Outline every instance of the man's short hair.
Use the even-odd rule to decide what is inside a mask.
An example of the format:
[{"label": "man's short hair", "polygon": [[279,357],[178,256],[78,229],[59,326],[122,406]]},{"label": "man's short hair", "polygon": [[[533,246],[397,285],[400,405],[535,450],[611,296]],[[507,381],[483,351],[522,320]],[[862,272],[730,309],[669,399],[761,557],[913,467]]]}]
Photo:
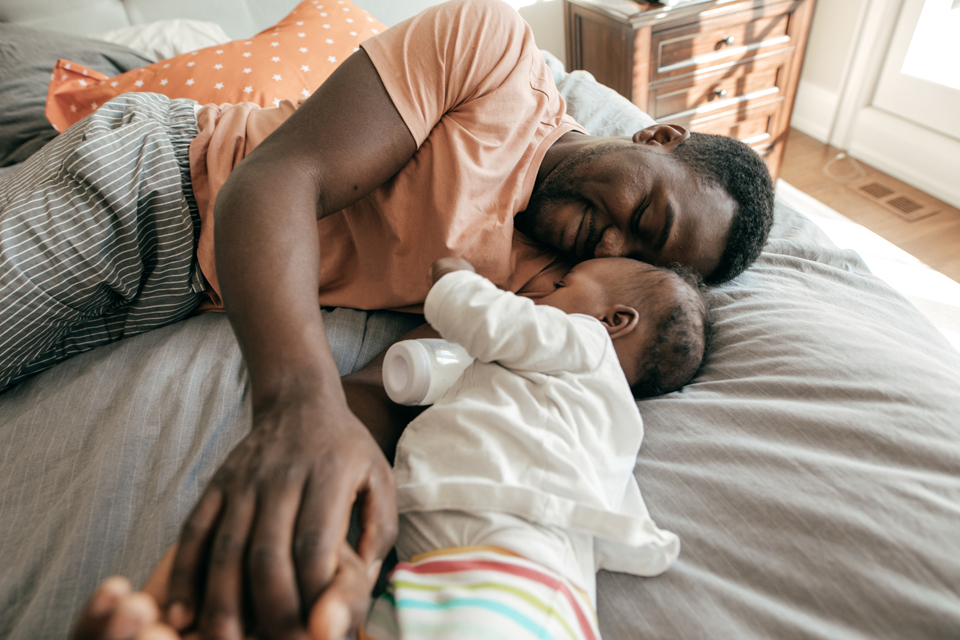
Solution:
[{"label": "man's short hair", "polygon": [[756,152],[744,143],[726,136],[691,132],[691,137],[673,150],[672,156],[707,184],[723,188],[735,200],[736,206],[726,247],[717,268],[705,277],[705,282],[712,284],[726,282],[746,270],[759,256],[769,234],[773,219],[774,189],[769,171],[764,162]]}]

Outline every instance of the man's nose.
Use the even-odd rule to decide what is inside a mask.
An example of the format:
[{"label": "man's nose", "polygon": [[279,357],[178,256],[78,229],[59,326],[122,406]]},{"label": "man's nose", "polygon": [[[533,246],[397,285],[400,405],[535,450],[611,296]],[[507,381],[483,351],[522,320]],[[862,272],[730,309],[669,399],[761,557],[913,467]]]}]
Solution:
[{"label": "man's nose", "polygon": [[615,227],[612,226],[605,229],[601,237],[594,250],[594,257],[598,258],[615,257],[620,257],[624,255],[625,244],[623,234]]}]

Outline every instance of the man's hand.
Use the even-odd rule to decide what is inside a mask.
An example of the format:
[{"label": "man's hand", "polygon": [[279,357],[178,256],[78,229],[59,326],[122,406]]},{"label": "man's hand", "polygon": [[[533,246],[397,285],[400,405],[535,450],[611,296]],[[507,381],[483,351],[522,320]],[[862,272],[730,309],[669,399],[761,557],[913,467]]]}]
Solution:
[{"label": "man's hand", "polygon": [[473,265],[465,259],[458,257],[444,257],[435,261],[431,267],[430,274],[432,284],[434,284],[446,274],[456,271],[465,270],[475,272]]},{"label": "man's hand", "polygon": [[[333,580],[355,500],[360,505],[362,531],[357,550],[372,586],[383,559],[396,539],[397,521],[392,470],[371,435],[340,399],[328,403],[317,397],[299,397],[280,401],[255,415],[253,431],[233,450],[210,484],[184,526],[171,577],[168,621],[181,632],[195,624],[204,638],[244,638],[243,620],[251,618],[258,638],[303,638],[308,610]],[[346,602],[351,630],[360,626],[365,609]]]},{"label": "man's hand", "polygon": [[361,505],[361,536],[357,553],[367,570],[375,570],[395,539],[397,518],[391,469],[366,429],[349,409],[318,306],[321,266],[317,220],[333,214],[363,198],[401,170],[418,146],[392,101],[368,55],[362,49],[346,60],[283,124],[237,165],[215,200],[216,265],[222,299],[248,368],[254,419],[251,433],[232,451],[191,514],[182,533],[171,582],[170,620],[179,630],[195,623],[206,638],[241,639],[247,613],[259,637],[297,638],[305,636],[306,613],[332,579],[354,501]]}]

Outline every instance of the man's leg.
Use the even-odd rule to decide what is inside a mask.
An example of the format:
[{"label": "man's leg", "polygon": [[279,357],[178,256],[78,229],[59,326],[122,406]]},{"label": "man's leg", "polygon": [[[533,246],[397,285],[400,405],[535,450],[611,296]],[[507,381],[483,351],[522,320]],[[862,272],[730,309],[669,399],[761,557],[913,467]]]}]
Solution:
[{"label": "man's leg", "polygon": [[194,261],[195,238],[199,221],[189,182],[188,147],[197,130],[192,102],[151,94],[127,94],[114,99],[48,144],[0,184],[0,385],[0,390],[71,356],[118,339],[135,335],[185,317],[200,301],[203,285]]}]

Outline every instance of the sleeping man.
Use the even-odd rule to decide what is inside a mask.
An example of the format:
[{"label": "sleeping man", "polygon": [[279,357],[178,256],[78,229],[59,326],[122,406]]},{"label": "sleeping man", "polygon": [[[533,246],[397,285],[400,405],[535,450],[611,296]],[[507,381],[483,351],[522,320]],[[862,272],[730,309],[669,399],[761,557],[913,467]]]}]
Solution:
[{"label": "sleeping man", "polygon": [[434,8],[366,42],[299,108],[206,107],[153,94],[121,95],[56,138],[3,181],[0,208],[0,390],[83,350],[179,320],[199,307],[226,309],[249,371],[253,416],[251,430],[222,463],[184,525],[170,583],[170,618],[178,628],[198,622],[205,636],[237,638],[244,591],[261,626],[284,635],[329,585],[353,504],[360,506],[362,531],[358,551],[364,565],[374,572],[396,537],[396,510],[390,466],[363,423],[348,406],[321,319],[320,305],[419,311],[429,288],[422,275],[437,257],[461,255],[500,288],[532,295],[552,281],[556,258],[629,257],[660,266],[679,262],[713,283],[735,277],[759,255],[771,224],[773,195],[769,174],[760,158],[746,146],[727,138],[690,134],[676,125],[655,125],[624,138],[589,137],[569,116],[528,28],[513,9],[496,0],[456,0]]},{"label": "sleeping man", "polygon": [[[387,589],[370,610],[360,637],[372,640],[446,640],[453,637],[556,638],[598,639],[595,574],[600,568],[652,577],[672,565],[679,551],[678,537],[657,527],[648,514],[633,473],[644,430],[634,396],[679,388],[695,375],[705,352],[707,311],[696,284],[673,271],[621,258],[587,260],[572,268],[538,303],[499,289],[457,257],[435,262],[425,309],[427,320],[444,338],[460,343],[476,360],[439,400],[409,424],[398,444],[395,466],[401,515],[396,549],[400,562],[392,572]],[[132,640],[136,635],[175,638],[173,630],[159,622],[156,603],[165,601],[168,561],[157,571],[142,594],[121,594],[111,607],[110,591],[124,585],[112,579],[99,589],[81,620],[75,640]],[[336,608],[353,584],[372,586],[352,549],[344,545],[335,585],[321,597],[311,616],[310,635],[317,640],[338,640],[348,631]],[[365,612],[363,587],[350,601]]]}]

